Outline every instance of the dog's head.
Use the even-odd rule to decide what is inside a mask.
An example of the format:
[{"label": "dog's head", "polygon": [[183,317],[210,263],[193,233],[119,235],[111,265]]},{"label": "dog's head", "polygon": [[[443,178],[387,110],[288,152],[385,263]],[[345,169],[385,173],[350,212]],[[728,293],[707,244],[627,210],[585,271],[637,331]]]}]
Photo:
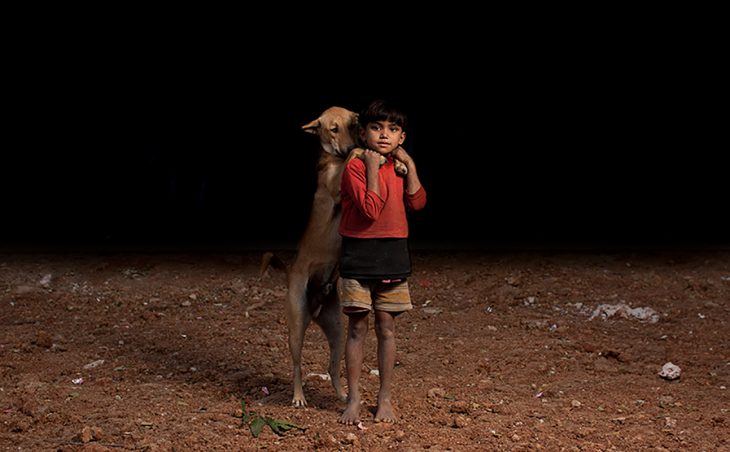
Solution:
[{"label": "dog's head", "polygon": [[330,107],[321,114],[319,118],[301,127],[305,132],[318,135],[322,147],[325,152],[340,157],[344,158],[355,145],[357,137],[358,125],[358,114],[340,107]]}]

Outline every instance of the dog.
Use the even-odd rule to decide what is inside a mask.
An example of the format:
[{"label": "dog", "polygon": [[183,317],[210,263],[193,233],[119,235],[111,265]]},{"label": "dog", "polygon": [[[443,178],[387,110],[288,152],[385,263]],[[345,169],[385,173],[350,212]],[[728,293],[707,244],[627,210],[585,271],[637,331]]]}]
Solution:
[{"label": "dog", "polygon": [[356,145],[358,130],[358,114],[337,106],[326,109],[318,118],[303,126],[302,131],[319,136],[321,150],[317,166],[317,185],[310,217],[288,276],[288,286],[286,308],[289,336],[289,344],[293,368],[293,392],[292,406],[303,407],[307,405],[302,386],[301,355],[305,332],[312,320],[320,326],[328,341],[330,352],[328,371],[337,396],[341,400],[346,400],[346,394],[340,381],[340,367],[344,346],[344,331],[342,325],[340,304],[336,286],[339,274],[337,270],[341,241],[338,231],[340,216],[340,181],[347,157]]}]

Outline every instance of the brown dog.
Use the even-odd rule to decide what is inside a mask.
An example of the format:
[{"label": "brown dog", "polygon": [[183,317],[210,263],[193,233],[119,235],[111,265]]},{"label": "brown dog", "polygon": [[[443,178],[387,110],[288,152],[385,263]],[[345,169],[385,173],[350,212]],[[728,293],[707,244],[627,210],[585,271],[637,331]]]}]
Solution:
[{"label": "brown dog", "polygon": [[338,276],[337,267],[341,243],[341,238],[338,232],[340,216],[340,180],[347,156],[355,145],[357,134],[357,114],[340,107],[331,107],[323,112],[319,118],[303,126],[304,131],[319,136],[321,148],[317,169],[318,181],[308,225],[300,242],[296,257],[288,276],[288,289],[286,306],[289,334],[289,345],[292,358],[294,383],[294,393],[292,402],[293,406],[306,406],[302,385],[301,356],[305,332],[312,319],[321,327],[329,343],[330,355],[328,371],[338,398],[345,400],[346,396],[340,381],[340,365],[343,349],[343,332],[340,306],[336,286]]}]

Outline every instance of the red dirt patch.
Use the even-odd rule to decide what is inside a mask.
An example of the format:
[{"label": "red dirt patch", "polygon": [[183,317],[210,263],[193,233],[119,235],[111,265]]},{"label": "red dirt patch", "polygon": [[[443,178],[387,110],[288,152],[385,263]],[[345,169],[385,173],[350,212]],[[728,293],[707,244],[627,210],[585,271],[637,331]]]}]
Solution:
[{"label": "red dirt patch", "polygon": [[[307,409],[291,408],[291,373],[283,306],[286,289],[283,275],[274,271],[269,278],[257,278],[261,255],[0,255],[0,447],[6,450],[253,450],[356,449],[505,450],[629,450],[730,450],[730,252],[690,253],[599,254],[535,253],[463,254],[415,253],[411,287],[417,309],[397,319],[398,352],[394,404],[403,421],[393,426],[376,423],[366,416],[365,430],[336,423],[344,404],[336,400],[330,384],[313,374],[306,381]],[[278,436],[266,428],[257,439],[241,423],[241,399],[257,414],[291,422],[307,429]],[[327,349],[323,334],[314,325],[307,331],[303,360],[303,374],[326,373]],[[631,307],[650,307],[659,314],[657,323],[622,316],[588,319],[599,305],[623,303]],[[373,332],[367,342],[363,394],[368,410],[374,406],[379,380],[367,374],[376,364]],[[667,382],[656,374],[669,361],[682,367],[681,379]]]}]

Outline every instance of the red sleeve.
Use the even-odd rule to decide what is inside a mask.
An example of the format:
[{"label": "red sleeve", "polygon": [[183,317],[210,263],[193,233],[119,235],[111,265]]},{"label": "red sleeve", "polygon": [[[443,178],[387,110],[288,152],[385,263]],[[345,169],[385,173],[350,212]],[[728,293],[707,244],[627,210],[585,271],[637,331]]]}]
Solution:
[{"label": "red sleeve", "polygon": [[408,207],[412,210],[420,210],[425,207],[427,198],[425,189],[421,186],[418,191],[413,194],[406,193],[406,202]]},{"label": "red sleeve", "polygon": [[358,210],[366,217],[374,221],[378,219],[386,202],[381,197],[374,193],[367,190],[367,181],[365,164],[361,159],[355,158],[350,161],[345,168],[342,178],[341,189],[349,194],[352,198]]}]

